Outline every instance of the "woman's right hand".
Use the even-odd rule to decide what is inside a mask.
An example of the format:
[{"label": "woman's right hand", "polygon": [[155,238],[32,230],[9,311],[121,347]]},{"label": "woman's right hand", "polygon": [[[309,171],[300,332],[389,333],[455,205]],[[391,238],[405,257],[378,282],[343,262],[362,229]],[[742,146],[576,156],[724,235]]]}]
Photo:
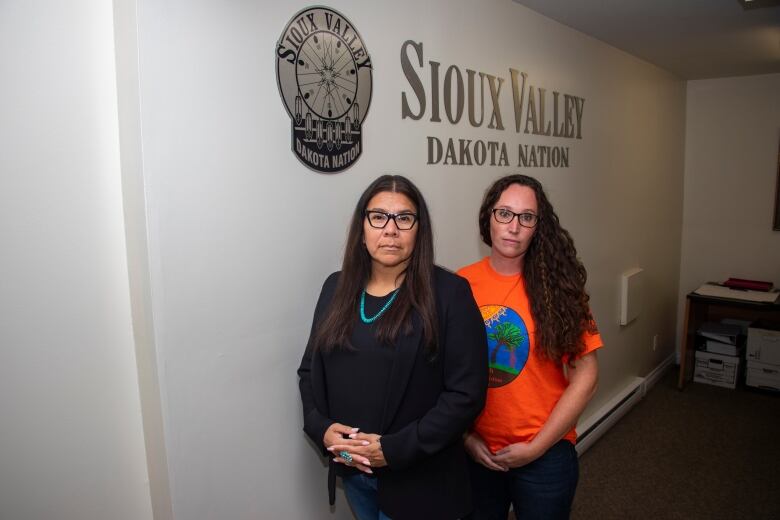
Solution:
[{"label": "woman's right hand", "polygon": [[479,435],[473,432],[469,432],[464,439],[464,447],[474,461],[491,470],[498,471],[508,471],[508,468],[495,462],[492,454],[483,440]]}]

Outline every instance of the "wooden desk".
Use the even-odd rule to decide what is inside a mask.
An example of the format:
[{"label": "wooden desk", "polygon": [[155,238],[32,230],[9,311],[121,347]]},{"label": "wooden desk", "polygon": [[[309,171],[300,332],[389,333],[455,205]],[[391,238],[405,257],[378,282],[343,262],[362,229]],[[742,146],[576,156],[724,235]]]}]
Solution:
[{"label": "wooden desk", "polygon": [[724,318],[731,318],[755,321],[760,319],[774,321],[780,321],[780,303],[768,304],[703,296],[693,293],[689,293],[686,298],[686,308],[681,342],[680,365],[678,387],[681,391],[687,382],[692,379],[695,363],[694,357],[696,348],[695,341],[696,332],[703,323],[709,321],[718,321]]}]

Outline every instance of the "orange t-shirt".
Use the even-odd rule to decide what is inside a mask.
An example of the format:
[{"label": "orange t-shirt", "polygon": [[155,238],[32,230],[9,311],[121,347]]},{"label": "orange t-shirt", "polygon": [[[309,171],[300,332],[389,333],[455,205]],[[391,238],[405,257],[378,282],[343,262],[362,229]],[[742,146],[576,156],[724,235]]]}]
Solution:
[{"label": "orange t-shirt", "polygon": [[[490,370],[486,405],[473,427],[493,453],[510,444],[530,441],[543,426],[568,384],[562,364],[553,362],[535,353],[535,328],[522,275],[504,276],[494,271],[488,257],[461,269],[457,273],[468,280],[483,317],[488,337],[487,352]],[[585,333],[585,355],[602,346],[601,335]],[[574,443],[577,437],[574,427],[564,438]]]}]

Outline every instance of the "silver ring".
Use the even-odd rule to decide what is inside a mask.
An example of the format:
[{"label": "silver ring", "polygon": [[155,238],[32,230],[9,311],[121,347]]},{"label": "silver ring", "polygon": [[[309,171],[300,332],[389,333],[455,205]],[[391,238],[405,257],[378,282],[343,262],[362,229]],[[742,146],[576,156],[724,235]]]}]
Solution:
[{"label": "silver ring", "polygon": [[353,459],[350,453],[346,451],[339,451],[339,456],[345,460],[347,464],[352,463]]}]

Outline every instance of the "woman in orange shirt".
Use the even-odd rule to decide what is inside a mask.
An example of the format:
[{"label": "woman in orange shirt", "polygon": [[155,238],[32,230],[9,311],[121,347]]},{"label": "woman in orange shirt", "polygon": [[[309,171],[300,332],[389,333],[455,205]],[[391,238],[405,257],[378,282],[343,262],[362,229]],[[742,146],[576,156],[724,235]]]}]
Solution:
[{"label": "woman in orange shirt", "polygon": [[471,477],[475,498],[475,519],[506,519],[511,502],[518,519],[536,518],[545,519],[568,518],[578,478],[575,424],[596,389],[598,371],[595,351],[602,343],[591,314],[585,289],[586,271],[577,256],[571,236],[561,225],[539,182],[525,175],[510,175],[496,181],[486,192],[479,212],[479,226],[482,240],[492,248],[489,256],[460,270],[458,274],[468,279],[484,320],[488,337],[489,385],[486,406],[466,437],[465,446],[472,459]]}]

